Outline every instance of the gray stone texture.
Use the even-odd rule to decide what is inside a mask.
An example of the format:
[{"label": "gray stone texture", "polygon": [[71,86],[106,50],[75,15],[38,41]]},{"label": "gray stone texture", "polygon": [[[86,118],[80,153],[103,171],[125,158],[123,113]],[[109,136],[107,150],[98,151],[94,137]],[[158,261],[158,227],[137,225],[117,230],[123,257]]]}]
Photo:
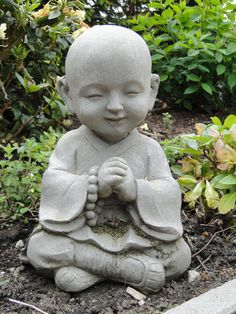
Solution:
[{"label": "gray stone texture", "polygon": [[228,282],[221,286],[211,290],[197,297],[192,299],[173,309],[167,311],[165,314],[236,314],[236,279]]},{"label": "gray stone texture", "polygon": [[43,176],[41,200],[39,214],[39,225],[32,234],[28,243],[27,256],[30,263],[40,272],[54,278],[59,288],[70,292],[81,291],[96,283],[108,279],[123,282],[145,293],[155,293],[162,287],[165,281],[175,278],[185,271],[190,263],[190,251],[182,236],[183,231],[180,217],[181,197],[179,186],[172,176],[166,158],[160,145],[152,139],[140,134],[136,128],[145,118],[147,114],[153,107],[159,87],[159,76],[151,73],[151,58],[147,45],[141,37],[132,31],[118,26],[96,26],[87,31],[76,39],[69,50],[66,60],[65,75],[58,81],[58,90],[72,113],[76,114],[82,125],[79,129],[70,131],[60,139],[50,159],[49,166]]}]

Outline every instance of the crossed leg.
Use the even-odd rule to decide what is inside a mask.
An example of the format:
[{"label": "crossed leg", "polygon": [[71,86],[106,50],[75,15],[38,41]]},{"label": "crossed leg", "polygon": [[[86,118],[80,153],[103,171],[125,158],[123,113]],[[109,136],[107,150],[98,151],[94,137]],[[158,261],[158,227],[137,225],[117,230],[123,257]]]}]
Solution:
[{"label": "crossed leg", "polygon": [[29,243],[27,253],[28,258],[31,264],[43,274],[54,276],[56,284],[63,290],[70,292],[74,292],[81,291],[96,283],[106,279],[110,279],[116,281],[124,282],[146,293],[156,293],[163,285],[166,277],[169,279],[173,278],[186,269],[186,265],[182,267],[176,268],[176,260],[183,258],[183,249],[181,249],[181,253],[177,255],[176,250],[184,245],[181,242],[168,247],[168,245],[164,246],[160,251],[155,251],[155,255],[138,252],[135,254],[115,254],[106,252],[92,245],[80,243],[63,236],[49,234],[43,231],[41,231],[32,235]]}]

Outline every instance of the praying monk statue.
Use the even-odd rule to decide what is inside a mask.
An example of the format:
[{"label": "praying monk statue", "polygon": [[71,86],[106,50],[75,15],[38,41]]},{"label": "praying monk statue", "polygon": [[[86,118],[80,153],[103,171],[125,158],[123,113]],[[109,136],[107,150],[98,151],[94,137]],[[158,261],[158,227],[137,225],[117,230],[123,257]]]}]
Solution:
[{"label": "praying monk statue", "polygon": [[159,76],[151,73],[151,58],[147,45],[141,37],[131,30],[117,26],[104,25],[92,27],[77,38],[70,48],[66,58],[65,75],[58,82],[58,90],[71,112],[77,116],[82,126],[65,134],[59,141],[50,159],[49,166],[43,176],[41,201],[39,213],[39,224],[30,237],[27,249],[27,259],[41,274],[53,277],[57,286],[67,292],[78,292],[107,279],[125,283],[145,293],[155,293],[163,286],[165,281],[176,278],[188,268],[191,258],[190,250],[182,237],[183,232],[180,215],[181,203],[181,193],[178,185],[171,175],[167,160],[158,142],[139,133],[136,129],[153,107],[159,89]]}]

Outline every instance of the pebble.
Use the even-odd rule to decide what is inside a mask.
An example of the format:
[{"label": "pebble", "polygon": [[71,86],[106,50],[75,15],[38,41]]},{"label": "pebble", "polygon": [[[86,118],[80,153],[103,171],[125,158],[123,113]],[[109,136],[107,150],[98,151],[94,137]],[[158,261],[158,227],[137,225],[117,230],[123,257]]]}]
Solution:
[{"label": "pebble", "polygon": [[195,270],[189,270],[188,273],[188,282],[191,283],[195,281],[199,281],[201,278],[201,277],[200,273]]},{"label": "pebble", "polygon": [[139,306],[143,306],[145,303],[145,301],[143,299],[138,302]]},{"label": "pebble", "polygon": [[236,247],[236,239],[233,239],[232,242]]},{"label": "pebble", "polygon": [[22,240],[18,240],[20,241],[17,241],[16,245],[15,243],[15,248],[20,248],[20,249],[24,247],[24,242]]}]

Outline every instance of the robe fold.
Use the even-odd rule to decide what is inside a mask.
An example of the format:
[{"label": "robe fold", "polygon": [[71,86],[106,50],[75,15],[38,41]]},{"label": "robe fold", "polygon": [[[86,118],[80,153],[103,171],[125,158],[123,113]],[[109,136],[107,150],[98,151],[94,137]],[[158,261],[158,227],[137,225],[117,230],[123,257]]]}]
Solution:
[{"label": "robe fold", "polygon": [[[162,241],[167,242],[175,241],[182,236],[182,226],[180,218],[181,196],[178,184],[172,177],[167,160],[160,146],[156,141],[138,133],[136,129],[130,132],[126,138],[115,144],[110,144],[100,139],[86,127],[82,125],[79,129],[68,132],[60,139],[50,159],[49,166],[43,177],[41,201],[39,215],[40,226],[46,231],[60,234],[80,242],[92,244],[108,252],[120,252],[132,249],[152,248]],[[125,203],[116,199],[115,194],[104,200],[104,206],[98,220],[98,227],[106,226],[106,222],[115,219],[129,226],[118,236],[104,232],[98,232],[96,228],[90,227],[86,224],[84,208],[87,200],[88,172],[91,167],[96,165],[100,167],[110,157],[120,157],[126,160],[135,177],[137,186],[137,198],[135,202]]]}]

